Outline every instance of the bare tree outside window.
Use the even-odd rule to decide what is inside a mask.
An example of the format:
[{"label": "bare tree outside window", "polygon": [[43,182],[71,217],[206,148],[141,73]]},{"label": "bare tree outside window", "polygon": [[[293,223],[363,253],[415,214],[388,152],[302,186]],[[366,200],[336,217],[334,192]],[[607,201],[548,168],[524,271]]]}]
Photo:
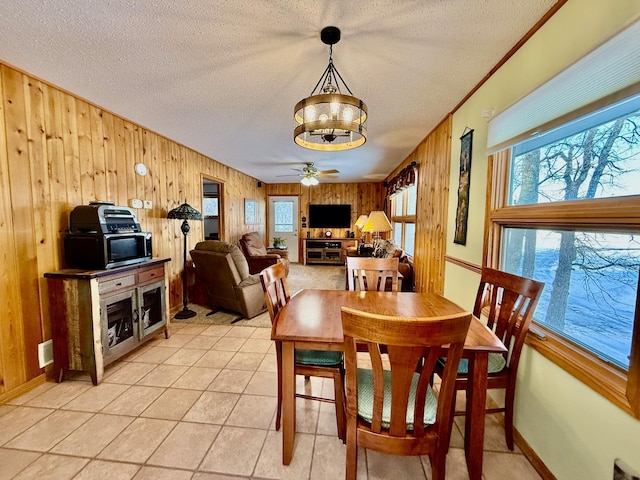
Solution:
[{"label": "bare tree outside window", "polygon": [[[640,245],[635,231],[601,231],[568,225],[566,229],[548,230],[537,228],[508,228],[503,253],[504,270],[545,281],[546,287],[536,314],[536,321],[564,335],[571,340],[623,368],[627,368],[637,292]],[[509,204],[515,206],[579,200],[583,201],[640,194],[640,110],[631,114],[596,125],[531,150],[514,148],[509,189]]]}]

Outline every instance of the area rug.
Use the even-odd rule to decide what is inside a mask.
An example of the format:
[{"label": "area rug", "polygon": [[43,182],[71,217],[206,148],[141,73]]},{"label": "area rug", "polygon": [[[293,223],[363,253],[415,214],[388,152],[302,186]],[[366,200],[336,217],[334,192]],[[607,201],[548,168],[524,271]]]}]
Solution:
[{"label": "area rug", "polygon": [[[291,294],[306,288],[323,289],[337,289],[341,290],[345,288],[345,267],[341,265],[304,265],[291,263],[287,282]],[[249,319],[243,318],[242,314],[229,310],[221,309],[210,315],[211,309],[206,306],[190,303],[189,308],[196,312],[196,316],[185,320],[171,319],[174,323],[187,323],[260,327],[270,327],[271,323],[268,311]]]}]

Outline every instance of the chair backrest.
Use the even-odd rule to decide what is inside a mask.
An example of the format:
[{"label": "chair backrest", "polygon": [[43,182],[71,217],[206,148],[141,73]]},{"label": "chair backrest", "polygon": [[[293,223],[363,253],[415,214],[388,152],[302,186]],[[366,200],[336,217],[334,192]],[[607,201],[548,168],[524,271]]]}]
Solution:
[{"label": "chair backrest", "polygon": [[250,276],[248,264],[245,257],[237,246],[226,242],[210,240],[206,240],[197,243],[190,254],[196,268],[196,275],[202,280],[204,285],[209,285],[213,288],[225,288],[229,290],[228,294],[230,295],[234,287]]},{"label": "chair backrest", "polygon": [[[345,343],[345,360],[347,407],[350,416],[358,413],[357,351],[360,345],[360,356],[365,346],[371,360],[374,398],[370,430],[373,434],[379,434],[384,430],[389,437],[407,437],[407,432],[412,429],[412,436],[419,443],[428,431],[435,432],[443,438],[448,434],[453,420],[451,408],[458,366],[471,319],[471,313],[467,312],[443,317],[413,318],[385,316],[342,307],[342,320]],[[424,421],[425,402],[436,362],[441,357],[446,357],[445,369],[437,398],[437,410],[434,424],[426,425]],[[391,405],[390,422],[383,421],[384,391],[384,370],[381,353],[384,349],[388,353],[392,390],[390,401]],[[415,374],[419,376],[415,393],[415,402],[410,406],[410,393]],[[413,426],[407,426],[407,409],[413,409]]]},{"label": "chair backrest", "polygon": [[256,232],[252,232],[242,235],[239,241],[240,246],[245,256],[260,256],[267,255],[267,250],[260,235]]},{"label": "chair backrest", "polygon": [[288,289],[286,277],[286,269],[284,263],[278,263],[266,268],[260,272],[260,278],[264,293],[265,302],[270,315],[272,325],[281,309],[288,303],[290,296]]},{"label": "chair backrest", "polygon": [[377,290],[382,291],[390,289],[395,292],[399,291],[398,271],[398,258],[349,257],[347,257],[347,284],[349,290],[366,290],[373,291]]},{"label": "chair backrest", "polygon": [[479,318],[482,316],[487,318],[487,325],[501,340],[508,350],[504,355],[510,367],[517,366],[526,334],[528,330],[537,304],[544,287],[544,283],[505,272],[489,268],[483,268],[473,311],[474,315]]}]

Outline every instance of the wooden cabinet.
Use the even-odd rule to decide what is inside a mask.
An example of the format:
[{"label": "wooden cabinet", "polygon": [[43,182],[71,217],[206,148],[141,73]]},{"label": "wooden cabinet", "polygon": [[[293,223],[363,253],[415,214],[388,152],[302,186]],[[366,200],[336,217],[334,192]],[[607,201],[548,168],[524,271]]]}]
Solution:
[{"label": "wooden cabinet", "polygon": [[346,249],[350,247],[357,247],[357,239],[350,239],[304,238],[304,258],[305,264],[321,263],[328,264],[345,264]]},{"label": "wooden cabinet", "polygon": [[105,366],[121,357],[148,340],[158,331],[163,331],[168,339],[168,307],[166,299],[165,265],[170,259],[165,258],[108,270],[88,270],[70,269],[46,273],[48,287],[54,358],[54,369],[56,380],[61,382],[65,370],[88,371],[94,385],[101,382]]}]

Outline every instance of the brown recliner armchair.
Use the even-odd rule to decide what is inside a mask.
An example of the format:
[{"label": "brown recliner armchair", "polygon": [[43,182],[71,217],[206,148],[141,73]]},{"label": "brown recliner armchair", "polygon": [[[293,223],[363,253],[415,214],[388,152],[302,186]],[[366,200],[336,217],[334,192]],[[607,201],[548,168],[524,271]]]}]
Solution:
[{"label": "brown recliner armchair", "polygon": [[220,307],[242,313],[245,318],[251,318],[265,311],[266,307],[259,275],[251,275],[247,261],[238,246],[220,241],[207,240],[198,243],[190,253],[195,266],[196,281],[200,283],[205,294],[208,306],[213,309]]},{"label": "brown recliner armchair", "polygon": [[267,249],[264,244],[260,236],[257,232],[250,232],[242,236],[238,242],[246,258],[249,265],[250,274],[255,274],[259,273],[264,269],[280,261],[285,264],[286,273],[288,276],[289,268],[288,252],[286,250],[274,249]]}]

